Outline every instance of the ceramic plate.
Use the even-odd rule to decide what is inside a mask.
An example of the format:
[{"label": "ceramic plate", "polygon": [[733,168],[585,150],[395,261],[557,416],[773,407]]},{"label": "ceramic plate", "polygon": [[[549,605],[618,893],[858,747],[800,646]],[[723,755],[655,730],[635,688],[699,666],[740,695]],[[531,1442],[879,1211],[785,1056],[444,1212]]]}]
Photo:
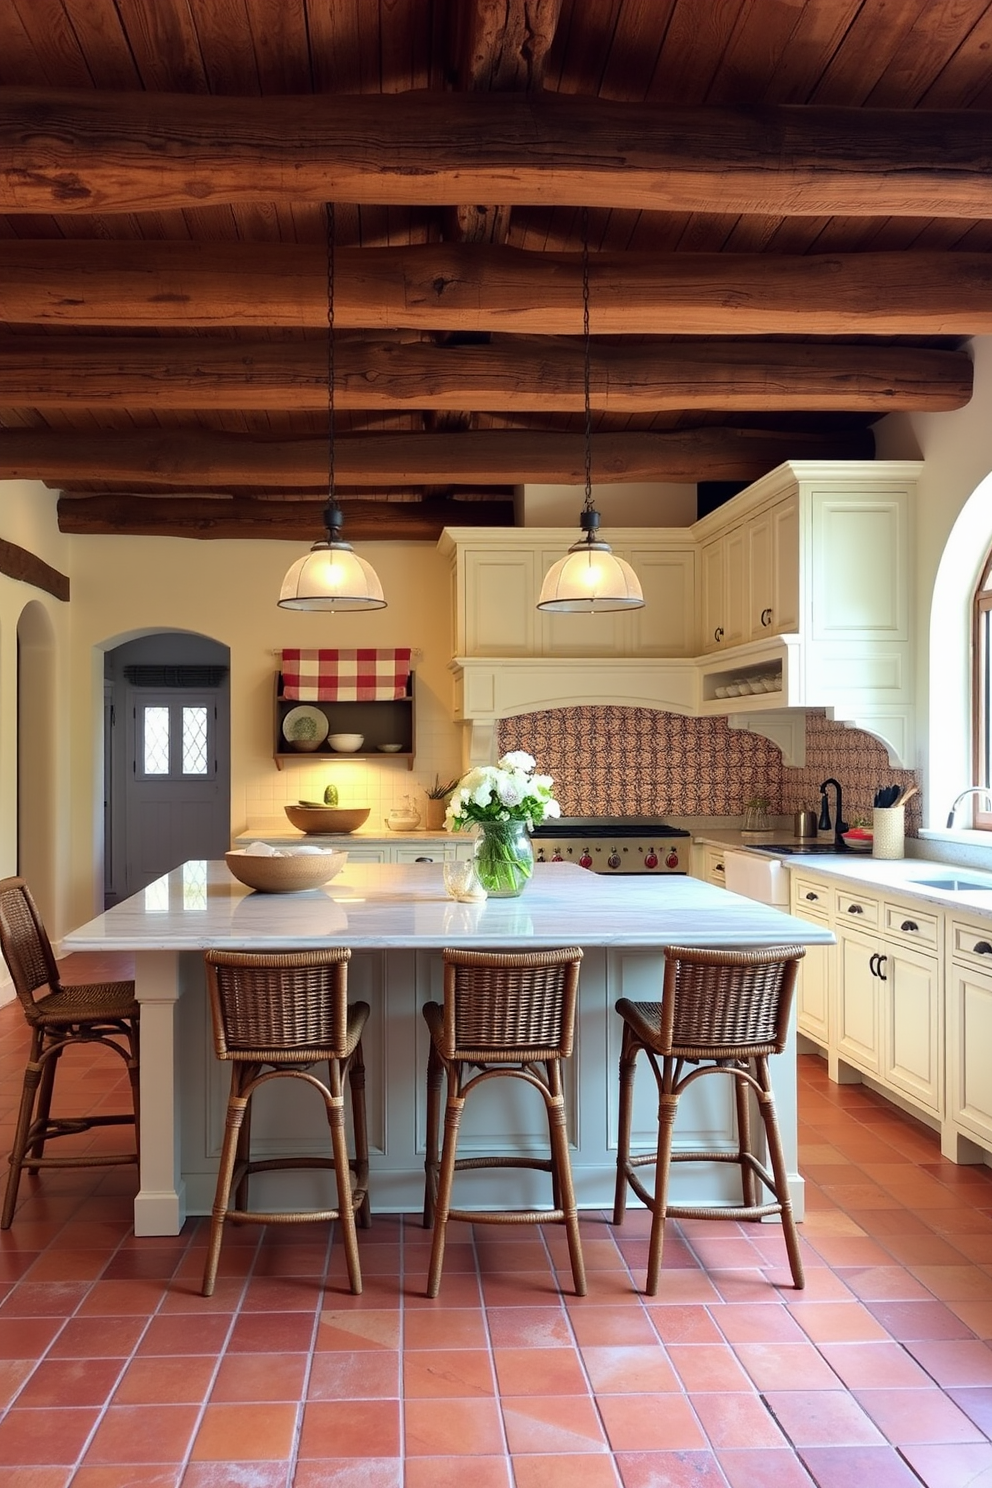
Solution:
[{"label": "ceramic plate", "polygon": [[[329,732],[329,724],[325,715],[320,709],[307,705],[300,705],[291,709],[283,719],[282,730],[284,737],[292,743],[300,739],[314,739],[319,743],[323,742]],[[313,732],[310,727],[311,720],[313,725]]]}]

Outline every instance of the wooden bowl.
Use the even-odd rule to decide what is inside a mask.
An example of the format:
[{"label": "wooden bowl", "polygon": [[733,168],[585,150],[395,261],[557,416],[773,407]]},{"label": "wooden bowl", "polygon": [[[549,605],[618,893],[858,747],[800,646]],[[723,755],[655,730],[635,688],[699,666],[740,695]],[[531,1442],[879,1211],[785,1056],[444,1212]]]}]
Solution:
[{"label": "wooden bowl", "polygon": [[292,893],[318,888],[339,873],[347,860],[347,852],[310,853],[281,856],[268,856],[254,855],[241,850],[226,852],[225,859],[229,870],[236,879],[250,888],[264,893]]},{"label": "wooden bowl", "polygon": [[347,808],[312,806],[286,805],[284,809],[290,823],[305,833],[349,833],[357,829],[368,819],[371,808]]}]

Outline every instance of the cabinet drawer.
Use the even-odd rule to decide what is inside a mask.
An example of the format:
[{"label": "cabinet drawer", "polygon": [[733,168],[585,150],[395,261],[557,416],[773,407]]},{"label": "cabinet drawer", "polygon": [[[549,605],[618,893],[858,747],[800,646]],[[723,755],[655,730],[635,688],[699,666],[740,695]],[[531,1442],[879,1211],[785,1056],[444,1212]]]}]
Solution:
[{"label": "cabinet drawer", "polygon": [[951,955],[957,961],[981,969],[992,974],[992,923],[951,921],[950,930]]},{"label": "cabinet drawer", "polygon": [[924,949],[937,950],[940,940],[940,919],[935,915],[920,911],[915,905],[886,902],[883,906],[883,927],[888,938],[906,945],[918,946]]},{"label": "cabinet drawer", "polygon": [[877,928],[879,924],[880,903],[870,897],[856,892],[838,891],[835,898],[835,911],[837,918],[838,928],[842,925]]},{"label": "cabinet drawer", "polygon": [[830,891],[820,883],[797,877],[794,881],[792,894],[794,911],[804,917],[815,917],[828,920],[830,912]]}]

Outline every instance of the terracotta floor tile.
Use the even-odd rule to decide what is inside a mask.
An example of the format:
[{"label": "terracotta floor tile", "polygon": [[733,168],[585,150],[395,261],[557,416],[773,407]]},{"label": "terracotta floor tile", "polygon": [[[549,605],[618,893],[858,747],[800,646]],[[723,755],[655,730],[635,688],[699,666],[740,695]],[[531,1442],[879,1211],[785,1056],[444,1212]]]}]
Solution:
[{"label": "terracotta floor tile", "polygon": [[644,1310],[619,1311],[599,1306],[592,1306],[582,1309],[577,1309],[569,1314],[576,1340],[581,1347],[592,1345],[646,1345],[656,1343],[656,1334]]},{"label": "terracotta floor tile", "polygon": [[453,1350],[438,1349],[430,1351],[417,1351],[405,1356],[403,1363],[403,1394],[406,1399],[421,1399],[445,1397],[466,1399],[496,1395],[492,1364],[488,1351],[463,1349]]},{"label": "terracotta floor tile", "polygon": [[[572,1341],[572,1329],[569,1316],[562,1307],[536,1308],[497,1308],[487,1308],[486,1314],[493,1347],[518,1347],[545,1348],[569,1345]],[[418,1314],[413,1317],[407,1316],[405,1320],[405,1338],[409,1336],[415,1322],[419,1323],[430,1314]],[[420,1337],[429,1338],[431,1333],[414,1330],[414,1342],[409,1347],[433,1346],[420,1343]]]},{"label": "terracotta floor tile", "polygon": [[820,1353],[811,1343],[787,1344],[772,1342],[734,1344],[735,1354],[756,1388],[762,1391],[791,1389],[800,1381],[804,1390],[836,1390],[839,1386],[838,1378]]},{"label": "terracotta floor tile", "polygon": [[679,1345],[668,1346],[669,1358],[680,1378],[684,1389],[690,1392],[714,1390],[728,1392],[749,1388],[749,1382],[732,1348],[726,1344],[700,1345]]},{"label": "terracotta floor tile", "polygon": [[[512,1459],[515,1488],[619,1488],[620,1480],[611,1455],[603,1453],[598,1455],[571,1454],[558,1458],[541,1455],[532,1456],[517,1454]],[[452,1488],[458,1488],[453,1482]]]},{"label": "terracotta floor tile", "polygon": [[950,1311],[973,1333],[985,1340],[992,1339],[992,1302],[966,1302],[952,1301],[947,1304]]},{"label": "terracotta floor tile", "polygon": [[825,1360],[849,1389],[884,1387],[903,1389],[928,1388],[933,1381],[908,1350],[892,1341],[881,1342],[863,1341],[856,1343],[822,1344],[820,1351]]},{"label": "terracotta floor tile", "polygon": [[812,1473],[818,1488],[861,1488],[869,1482],[873,1488],[919,1488],[919,1480],[891,1447],[813,1447],[803,1449],[800,1456]]},{"label": "terracotta floor tile", "polygon": [[931,1266],[923,1264],[912,1267],[918,1280],[937,1298],[944,1301],[992,1301],[992,1277],[978,1266],[971,1265],[953,1266]]},{"label": "terracotta floor tile", "polygon": [[812,1488],[812,1480],[799,1460],[790,1450],[720,1449],[716,1457],[731,1488]]},{"label": "terracotta floor tile", "polygon": [[605,1448],[605,1439],[595,1403],[590,1395],[533,1395],[522,1397],[503,1395],[501,1402],[505,1432],[511,1454],[581,1454]]},{"label": "terracotta floor tile", "polygon": [[680,1391],[680,1383],[664,1349],[659,1346],[616,1346],[611,1347],[587,1347],[582,1349],[582,1358],[593,1389],[597,1395],[648,1393]]},{"label": "terracotta floor tile", "polygon": [[910,1352],[940,1386],[985,1387],[992,1385],[992,1349],[983,1340],[920,1341],[907,1345]]},{"label": "terracotta floor tile", "polygon": [[78,1358],[115,1357],[123,1359],[131,1354],[142,1338],[148,1324],[146,1319],[129,1317],[69,1319],[52,1344],[48,1358]]},{"label": "terracotta floor tile", "polygon": [[[662,1267],[657,1296],[652,1301],[657,1304],[669,1303],[706,1305],[716,1303],[721,1300],[720,1295],[713,1283],[703,1272]],[[635,1285],[639,1288],[644,1286],[645,1277],[638,1270],[634,1275]]]},{"label": "terracotta floor tile", "polygon": [[[398,1399],[400,1395],[400,1354],[396,1352],[360,1350],[352,1352],[341,1350],[314,1355],[308,1385],[308,1399],[318,1400],[371,1399]],[[225,1365],[238,1362],[232,1358],[222,1364],[220,1384],[229,1392],[246,1387],[238,1381],[236,1371],[230,1383],[223,1381]],[[235,1398],[231,1393],[219,1397],[216,1389],[213,1398]],[[261,1359],[272,1356],[255,1356]]]},{"label": "terracotta floor tile", "polygon": [[985,1488],[985,1483],[992,1475],[992,1445],[985,1444],[942,1445],[907,1445],[902,1454],[928,1488]]},{"label": "terracotta floor tile", "polygon": [[63,1327],[63,1319],[47,1317],[29,1318],[0,1318],[0,1359],[35,1358],[43,1354]]},{"label": "terracotta floor tile", "polygon": [[664,1450],[686,1452],[705,1450],[707,1445],[701,1429],[688,1401],[683,1395],[669,1394],[655,1395],[605,1396],[598,1399],[599,1408],[611,1447],[615,1452]]},{"label": "terracotta floor tile", "polygon": [[415,1400],[406,1402],[403,1407],[407,1456],[489,1456],[504,1451],[504,1435],[499,1403],[494,1399],[449,1399],[443,1401]]},{"label": "terracotta floor tile", "polygon": [[840,1273],[845,1284],[855,1296],[865,1301],[888,1300],[929,1300],[931,1294],[909,1270],[901,1266],[889,1265],[866,1268],[843,1268]]},{"label": "terracotta floor tile", "polygon": [[73,1463],[78,1459],[88,1437],[99,1417],[98,1409],[67,1407],[56,1410],[20,1409],[15,1405],[0,1422],[0,1462],[10,1467],[31,1465],[48,1466]]},{"label": "terracotta floor tile", "polygon": [[155,1405],[112,1406],[107,1409],[86,1452],[85,1463],[92,1465],[104,1465],[183,1462],[199,1418],[199,1407],[192,1405]]},{"label": "terracotta floor tile", "polygon": [[297,1312],[279,1313],[262,1312],[251,1314],[242,1314],[236,1317],[227,1347],[229,1352],[264,1353],[307,1352],[314,1336],[316,1314]]},{"label": "terracotta floor tile", "polygon": [[92,1283],[67,1281],[34,1282],[26,1278],[16,1284],[6,1296],[0,1306],[0,1318],[31,1317],[49,1316],[66,1318],[76,1311]]},{"label": "terracotta floor tile", "polygon": [[[35,1361],[26,1359],[0,1360],[0,1411],[5,1410],[18,1395],[27,1379],[35,1368]],[[83,1402],[69,1400],[65,1403],[90,1404],[99,1403],[91,1400]],[[55,1401],[45,1403],[58,1403],[58,1396]]]},{"label": "terracotta floor tile", "polygon": [[499,1395],[504,1396],[539,1395],[560,1396],[589,1394],[589,1388],[581,1357],[574,1348],[532,1350],[528,1348],[496,1348],[493,1353]]},{"label": "terracotta floor tile", "polygon": [[321,1313],[316,1336],[316,1351],[335,1350],[378,1349],[395,1350],[400,1346],[400,1315],[398,1311],[373,1309],[357,1311],[338,1311],[326,1309]]},{"label": "terracotta floor tile", "polygon": [[[180,1483],[186,1484],[188,1480],[181,1466],[177,1464],[172,1466],[154,1465],[129,1465],[126,1471],[126,1488],[177,1488]],[[73,1488],[121,1488],[122,1476],[120,1467],[94,1466],[84,1465],[77,1470],[72,1480]]]},{"label": "terracotta floor tile", "polygon": [[924,1389],[866,1389],[853,1392],[857,1400],[890,1442],[898,1447],[911,1442],[950,1443],[978,1441],[983,1439],[982,1433],[938,1388]]},{"label": "terracotta floor tile", "polygon": [[323,1300],[324,1291],[322,1283],[313,1278],[279,1277],[251,1278],[246,1287],[241,1305],[243,1312],[313,1312]]},{"label": "terracotta floor tile", "polygon": [[110,1399],[123,1367],[123,1361],[119,1359],[94,1358],[85,1360],[44,1360],[36,1368],[16,1400],[19,1407],[43,1407],[51,1409],[67,1406],[103,1406]]},{"label": "terracotta floor tile", "polygon": [[[298,1463],[292,1481],[292,1488],[404,1488],[404,1465],[402,1459],[373,1457],[361,1459],[325,1459],[318,1461],[302,1461]],[[406,1488],[410,1488],[413,1480],[407,1475]]]},{"label": "terracotta floor tile", "polygon": [[[701,1305],[655,1304],[646,1298],[645,1311],[663,1343],[717,1343],[721,1341],[722,1334],[709,1310]],[[719,1307],[716,1314],[722,1320],[732,1305]],[[777,1314],[782,1309],[774,1309]],[[751,1313],[755,1309],[746,1309]]]},{"label": "terracotta floor tile", "polygon": [[992,1389],[982,1388],[953,1388],[946,1391],[948,1396],[988,1438],[992,1435]]},{"label": "terracotta floor tile", "polygon": [[[465,1457],[460,1456],[448,1457],[416,1457],[408,1459],[405,1465],[405,1488],[468,1488]],[[511,1488],[510,1462],[502,1456],[487,1457],[476,1455],[471,1460],[470,1488]],[[525,1480],[521,1478],[518,1466],[516,1473],[516,1488],[521,1488]],[[312,1488],[324,1488],[324,1480],[321,1481]],[[546,1462],[546,1458],[532,1460]],[[301,1488],[297,1481],[293,1488]]]},{"label": "terracotta floor tile", "polygon": [[291,1453],[296,1429],[298,1405],[289,1403],[255,1402],[250,1410],[236,1404],[207,1404],[190,1454],[193,1461],[246,1461],[257,1462],[287,1459]]},{"label": "terracotta floor tile", "polygon": [[309,1360],[306,1354],[273,1355],[269,1354],[228,1354],[222,1359],[210,1391],[211,1403],[250,1403],[268,1401],[296,1402],[300,1400]]},{"label": "terracotta floor tile", "polygon": [[857,1401],[844,1391],[813,1391],[801,1390],[766,1392],[766,1400],[783,1430],[793,1444],[798,1447],[821,1445],[843,1445],[847,1446],[881,1444],[882,1436]]},{"label": "terracotta floor tile", "polygon": [[712,1315],[726,1339],[732,1344],[747,1342],[806,1342],[806,1336],[795,1320],[784,1307],[759,1307],[742,1304],[728,1304],[714,1310]]},{"label": "terracotta floor tile", "polygon": [[794,1302],[789,1305],[790,1313],[810,1339],[815,1343],[830,1342],[854,1342],[864,1340],[885,1340],[885,1330],[867,1308],[858,1303],[818,1303]]},{"label": "terracotta floor tile", "polygon": [[66,1488],[73,1476],[73,1469],[69,1467],[10,1467],[0,1466],[0,1488]]},{"label": "terracotta floor tile", "polygon": [[[487,1342],[484,1316],[479,1309],[440,1308],[436,1311],[420,1310],[409,1313],[404,1317],[403,1340],[404,1350],[416,1350],[440,1347],[448,1349],[485,1347]],[[512,1314],[523,1309],[511,1309]]]},{"label": "terracotta floor tile", "polygon": [[114,1396],[114,1405],[139,1405],[200,1403],[206,1398],[216,1366],[214,1358],[208,1355],[176,1356],[135,1358],[127,1367]]},{"label": "terracotta floor tile", "polygon": [[968,1326],[944,1303],[934,1302],[881,1302],[869,1304],[869,1309],[887,1333],[900,1342],[908,1342],[917,1340],[969,1338],[973,1335]]},{"label": "terracotta floor tile", "polygon": [[694,1396],[692,1404],[712,1447],[717,1451],[724,1448],[781,1448],[787,1445],[781,1431],[757,1392],[750,1390],[746,1392],[713,1393]]},{"label": "terracotta floor tile", "polygon": [[654,1451],[617,1453],[617,1462],[624,1488],[724,1488],[725,1480],[715,1454],[708,1451]]},{"label": "terracotta floor tile", "polygon": [[181,1480],[181,1488],[286,1488],[292,1475],[288,1462],[224,1462],[191,1462],[186,1468]]},{"label": "terracotta floor tile", "polygon": [[308,1402],[304,1407],[299,1452],[300,1459],[359,1458],[371,1455],[378,1457],[394,1457],[399,1455],[399,1402],[393,1400],[329,1401]]}]

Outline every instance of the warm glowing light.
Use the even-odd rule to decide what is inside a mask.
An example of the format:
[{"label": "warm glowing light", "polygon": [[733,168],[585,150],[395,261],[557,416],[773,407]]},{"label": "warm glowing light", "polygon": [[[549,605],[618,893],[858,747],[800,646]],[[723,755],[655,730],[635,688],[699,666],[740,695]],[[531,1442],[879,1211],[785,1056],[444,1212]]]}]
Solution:
[{"label": "warm glowing light", "polygon": [[386,604],[380,582],[373,568],[345,543],[330,543],[316,542],[310,552],[291,566],[284,579],[278,604],[287,609],[340,611],[381,608]]},{"label": "warm glowing light", "polygon": [[542,610],[554,612],[602,612],[641,607],[644,603],[642,591],[636,575],[630,565],[612,553],[606,543],[589,544],[584,540],[574,545],[567,555],[553,564],[545,577],[537,607]]}]

